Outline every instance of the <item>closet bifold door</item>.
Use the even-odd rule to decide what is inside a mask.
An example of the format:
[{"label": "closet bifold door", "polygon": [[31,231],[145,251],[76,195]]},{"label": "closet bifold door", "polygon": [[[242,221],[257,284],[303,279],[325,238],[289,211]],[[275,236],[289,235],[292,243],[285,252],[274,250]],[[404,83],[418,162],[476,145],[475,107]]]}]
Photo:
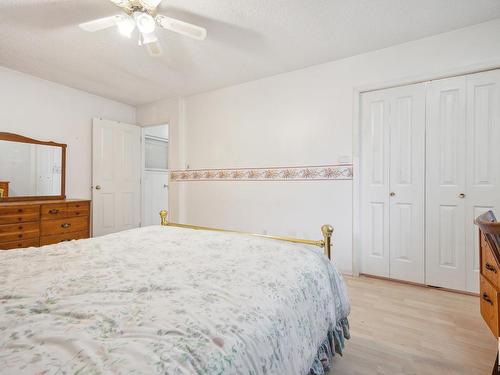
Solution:
[{"label": "closet bifold door", "polygon": [[390,139],[389,123],[390,99],[385,90],[363,93],[361,99],[361,149],[360,153],[361,177],[361,269],[361,273],[385,277],[389,277],[390,264],[389,241],[389,185]]},{"label": "closet bifold door", "polygon": [[500,210],[500,125],[500,70],[486,72],[431,82],[428,87],[427,106],[426,169],[427,173],[426,258],[426,283],[430,285],[477,293],[479,289],[479,241],[477,228],[473,224],[474,218],[488,210]]},{"label": "closet bifold door", "polygon": [[[428,84],[427,97],[426,160],[426,284],[460,290],[465,290],[466,261],[465,256],[465,235],[466,159],[466,77],[457,77],[448,79],[433,81]],[[471,219],[470,226],[474,225]]]},{"label": "closet bifold door", "polygon": [[361,101],[361,191],[362,273],[420,283],[424,283],[424,177],[425,151],[425,83],[377,91],[362,94]]},{"label": "closet bifold door", "polygon": [[426,94],[425,83],[391,89],[390,138],[390,191],[389,196],[390,218],[390,278],[402,280],[423,284],[425,280],[424,250],[425,242],[424,208],[425,174],[425,104]]},{"label": "closet bifold door", "polygon": [[466,245],[465,260],[466,273],[465,280],[465,290],[478,293],[479,289],[479,234],[477,228],[473,223],[474,219],[488,210],[493,210],[496,214],[500,214],[500,70],[495,70],[467,76],[467,118],[466,135],[467,143],[466,150],[467,154],[466,167],[466,196],[463,200],[465,205],[465,223],[466,227],[465,236]]}]

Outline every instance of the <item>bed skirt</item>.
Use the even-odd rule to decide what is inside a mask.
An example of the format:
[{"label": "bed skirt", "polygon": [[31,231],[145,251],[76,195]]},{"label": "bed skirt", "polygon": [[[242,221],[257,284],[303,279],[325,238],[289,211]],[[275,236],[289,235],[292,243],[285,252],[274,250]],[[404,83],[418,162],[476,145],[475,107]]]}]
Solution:
[{"label": "bed skirt", "polygon": [[349,325],[348,319],[344,318],[339,321],[336,326],[328,332],[327,336],[319,348],[316,356],[310,370],[309,375],[325,375],[330,371],[332,360],[336,353],[342,356],[342,352],[345,345],[345,340],[350,338]]}]

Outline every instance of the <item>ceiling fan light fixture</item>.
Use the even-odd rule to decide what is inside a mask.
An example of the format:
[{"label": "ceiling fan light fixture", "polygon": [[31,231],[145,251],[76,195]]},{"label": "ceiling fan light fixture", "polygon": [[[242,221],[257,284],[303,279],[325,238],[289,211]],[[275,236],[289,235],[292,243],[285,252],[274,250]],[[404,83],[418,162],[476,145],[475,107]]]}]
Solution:
[{"label": "ceiling fan light fixture", "polygon": [[120,17],[120,18],[117,22],[117,26],[120,33],[122,35],[130,39],[132,34],[135,29],[136,24],[134,20],[134,19],[127,15],[127,16]]},{"label": "ceiling fan light fixture", "polygon": [[116,27],[121,35],[131,38],[136,28],[138,29],[138,45],[146,47],[150,55],[156,57],[162,55],[162,47],[155,32],[157,26],[164,29],[198,40],[204,40],[207,36],[207,30],[202,27],[157,13],[157,8],[160,4],[162,0],[109,0],[114,4],[122,8],[123,13],[93,20],[82,23],[78,25],[82,30],[89,32],[95,32]]},{"label": "ceiling fan light fixture", "polygon": [[156,23],[153,17],[147,13],[143,12],[134,12],[133,14],[135,21],[136,24],[139,30],[142,34],[150,34],[154,32],[155,31]]}]

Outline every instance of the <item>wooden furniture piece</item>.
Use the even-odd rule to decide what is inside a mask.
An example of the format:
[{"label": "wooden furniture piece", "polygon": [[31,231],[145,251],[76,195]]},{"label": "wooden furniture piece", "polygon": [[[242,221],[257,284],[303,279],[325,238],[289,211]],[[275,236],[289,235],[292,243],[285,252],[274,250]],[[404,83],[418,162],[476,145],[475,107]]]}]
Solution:
[{"label": "wooden furniture piece", "polygon": [[7,181],[0,181],[0,198],[7,198],[9,193],[9,182]]},{"label": "wooden furniture piece", "polygon": [[[10,181],[0,182],[0,189],[4,191],[0,199],[0,250],[42,246],[77,239],[88,238],[90,234],[90,200],[66,200],[65,189],[66,145],[48,141],[41,141],[10,133],[0,132],[0,152],[3,152],[2,157],[17,156],[7,160],[6,167],[0,173],[0,178]],[[26,180],[35,182],[27,183]]]},{"label": "wooden furniture piece", "polygon": [[[38,148],[51,148],[58,151],[57,162],[57,168],[61,171],[57,173],[58,181],[60,177],[60,186],[56,193],[49,195],[36,195],[34,188],[32,194],[21,196],[14,194],[16,190],[16,181],[13,180],[9,181],[12,194],[4,194],[4,196],[0,198],[0,202],[7,201],[45,200],[62,200],[66,198],[65,191],[65,179],[66,153],[67,145],[50,141],[43,141],[37,140],[16,134],[4,132],[0,132],[0,143],[5,142],[10,145],[13,143],[27,144],[36,146]],[[19,165],[15,164],[12,168],[21,168],[27,171],[35,169],[33,165]],[[29,176],[37,181],[40,176]],[[38,155],[36,150],[30,150],[34,155]],[[0,179],[10,178],[2,176],[0,170]],[[26,187],[20,190],[25,191]],[[54,174],[53,169],[50,173]]]},{"label": "wooden furniture piece", "polygon": [[[493,334],[498,340],[499,350],[500,348],[500,257],[500,223],[498,223],[492,211],[489,211],[476,218],[475,222],[479,229],[480,253],[480,306],[481,314],[483,318]],[[493,371],[493,375],[499,373],[498,362],[498,354]]]},{"label": "wooden furniture piece", "polygon": [[0,202],[0,250],[42,246],[67,241],[86,238],[90,237],[90,200],[37,200],[35,201],[7,202]]}]

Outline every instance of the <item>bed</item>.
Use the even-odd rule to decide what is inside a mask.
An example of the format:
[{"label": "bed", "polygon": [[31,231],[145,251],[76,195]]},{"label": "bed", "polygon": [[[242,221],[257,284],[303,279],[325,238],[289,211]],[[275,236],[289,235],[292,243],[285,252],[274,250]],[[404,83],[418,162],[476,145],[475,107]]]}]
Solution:
[{"label": "bed", "polygon": [[69,242],[36,248],[0,252],[0,374],[177,374],[323,374],[329,369],[331,356],[342,351],[345,339],[349,337],[348,323],[349,303],[344,282],[332,263],[319,247],[330,248],[328,238],[311,245],[305,240],[262,238],[243,234],[170,225],[163,217],[163,225],[140,228],[96,238]]}]

